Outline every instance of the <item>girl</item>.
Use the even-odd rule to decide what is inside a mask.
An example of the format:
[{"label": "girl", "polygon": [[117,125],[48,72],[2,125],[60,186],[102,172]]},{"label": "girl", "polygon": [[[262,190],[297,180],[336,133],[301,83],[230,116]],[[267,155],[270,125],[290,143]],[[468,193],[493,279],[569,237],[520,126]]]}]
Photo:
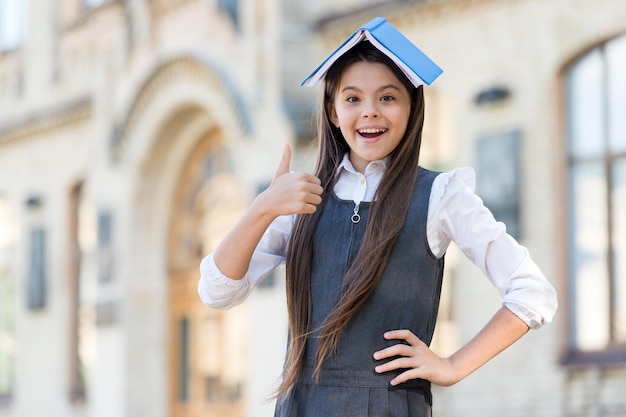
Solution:
[{"label": "girl", "polygon": [[[367,41],[362,41],[335,61],[324,77],[323,108],[318,121],[319,151],[315,175],[290,172],[291,149],[287,146],[270,187],[255,199],[243,217],[214,252],[202,260],[199,294],[206,305],[224,309],[242,303],[258,282],[282,262],[286,262],[287,305],[289,316],[289,345],[275,416],[431,416],[430,382],[445,387],[457,383],[524,335],[529,328],[536,328],[551,321],[557,305],[555,292],[528,254],[493,217],[472,190],[475,175],[471,169],[458,169],[445,173],[430,172],[418,166],[424,111],[423,86],[415,87],[394,62]],[[429,349],[438,309],[445,250],[452,240],[485,274],[503,296],[503,306],[472,340],[448,358],[441,358]]]}]

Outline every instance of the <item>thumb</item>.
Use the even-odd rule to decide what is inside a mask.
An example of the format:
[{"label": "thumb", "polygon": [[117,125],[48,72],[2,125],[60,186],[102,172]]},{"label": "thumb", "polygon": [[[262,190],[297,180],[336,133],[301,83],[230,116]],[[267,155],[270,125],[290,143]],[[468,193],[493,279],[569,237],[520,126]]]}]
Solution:
[{"label": "thumb", "polygon": [[286,143],[283,148],[283,153],[278,167],[275,173],[274,178],[276,178],[281,175],[286,174],[290,172],[291,150],[290,146]]}]

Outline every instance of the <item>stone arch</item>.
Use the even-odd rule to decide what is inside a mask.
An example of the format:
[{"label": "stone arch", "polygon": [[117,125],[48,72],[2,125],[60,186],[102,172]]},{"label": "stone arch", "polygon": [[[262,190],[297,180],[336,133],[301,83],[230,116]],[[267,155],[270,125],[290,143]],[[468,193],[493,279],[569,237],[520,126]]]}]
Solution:
[{"label": "stone arch", "polygon": [[231,80],[219,66],[212,63],[207,59],[191,55],[184,55],[169,60],[152,71],[139,86],[137,91],[123,110],[110,136],[109,145],[110,158],[114,161],[120,161],[131,142],[141,129],[139,125],[153,110],[158,96],[165,94],[172,94],[174,89],[178,91],[174,96],[182,95],[184,105],[191,103],[210,108],[215,117],[227,127],[239,130],[244,137],[252,131],[252,121],[248,110],[244,103],[243,99]]},{"label": "stone arch", "polygon": [[[171,336],[171,277],[178,272],[187,277],[197,273],[200,253],[197,236],[191,239],[191,251],[183,251],[182,255],[171,248],[188,241],[186,234],[194,227],[171,221],[187,203],[186,198],[190,198],[191,218],[198,215],[207,182],[212,182],[218,177],[226,177],[234,171],[228,149],[245,138],[251,128],[247,111],[238,100],[239,95],[233,90],[229,91],[222,79],[200,62],[186,57],[169,62],[155,72],[143,85],[119,126],[116,140],[111,149],[118,168],[129,174],[127,220],[129,234],[125,269],[123,318],[127,344],[126,361],[134,365],[128,367],[127,387],[130,415],[166,415],[172,398],[170,383],[171,373],[169,340]],[[220,168],[205,178],[201,170],[203,157],[208,158],[212,155],[219,155]],[[188,185],[180,178],[192,178],[196,183]],[[189,171],[191,165],[196,164],[199,171]],[[197,282],[197,275],[189,278]],[[194,294],[194,302],[200,299]]]}]

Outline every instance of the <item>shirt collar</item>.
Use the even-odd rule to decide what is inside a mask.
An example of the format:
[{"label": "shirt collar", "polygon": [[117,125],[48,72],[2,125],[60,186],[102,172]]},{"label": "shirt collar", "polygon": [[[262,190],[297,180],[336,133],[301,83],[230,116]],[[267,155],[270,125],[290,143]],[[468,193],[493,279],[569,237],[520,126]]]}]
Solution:
[{"label": "shirt collar", "polygon": [[[349,158],[349,153],[345,153],[340,164],[339,165],[336,174],[339,175],[343,169],[354,174],[361,175],[353,166]],[[383,172],[385,172],[387,168],[389,161],[390,157],[388,156],[380,160],[371,161],[366,169],[366,173],[371,168],[375,169],[379,169]]]}]

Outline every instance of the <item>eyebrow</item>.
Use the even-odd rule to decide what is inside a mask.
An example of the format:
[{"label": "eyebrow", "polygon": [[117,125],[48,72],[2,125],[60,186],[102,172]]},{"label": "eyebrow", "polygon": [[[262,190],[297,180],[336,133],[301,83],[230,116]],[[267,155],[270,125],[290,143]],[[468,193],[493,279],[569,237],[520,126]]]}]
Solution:
[{"label": "eyebrow", "polygon": [[[394,89],[400,91],[400,89],[397,85],[393,84],[387,84],[378,88],[376,91],[383,91],[387,89]],[[347,90],[351,90],[360,91],[362,90],[355,86],[347,86],[340,90],[341,94]]]}]

